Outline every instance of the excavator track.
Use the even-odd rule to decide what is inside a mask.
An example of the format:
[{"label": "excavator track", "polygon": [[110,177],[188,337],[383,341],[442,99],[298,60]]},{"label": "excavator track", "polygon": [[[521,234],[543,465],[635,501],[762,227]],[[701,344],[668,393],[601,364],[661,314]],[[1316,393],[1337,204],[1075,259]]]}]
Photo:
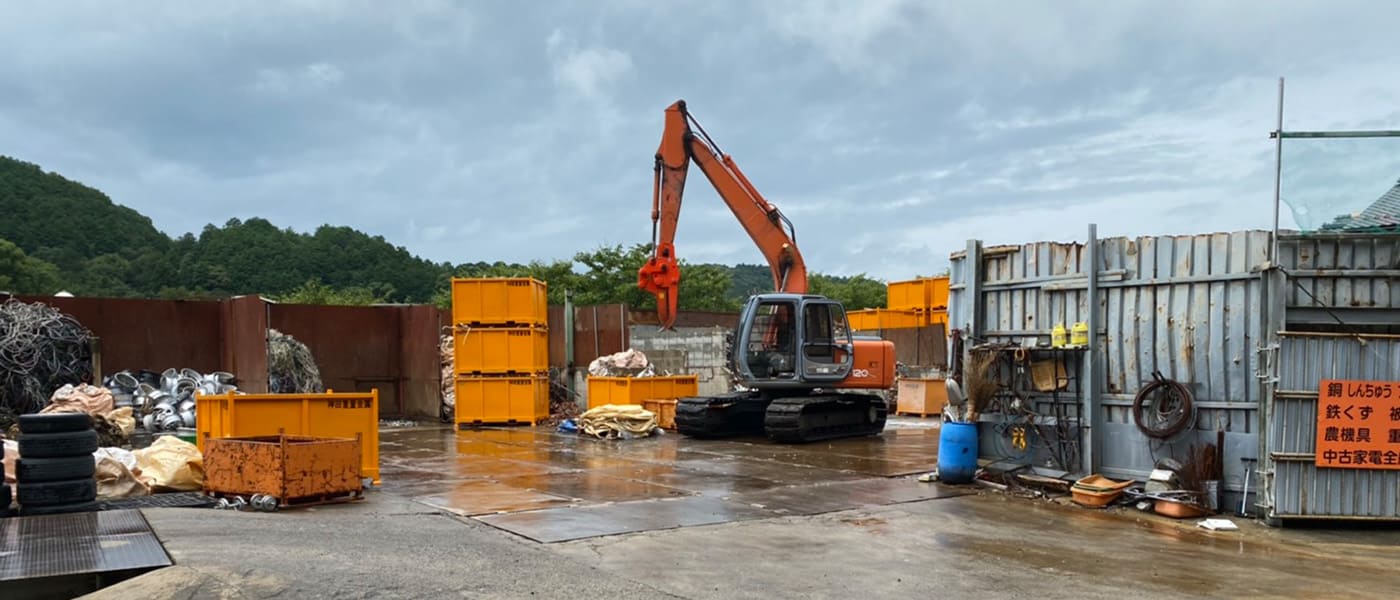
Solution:
[{"label": "excavator track", "polygon": [[781,443],[799,443],[878,434],[883,431],[887,418],[887,405],[881,397],[870,394],[843,394],[830,393],[802,396],[781,397],[772,400],[767,407],[764,422],[764,430],[768,437]]},{"label": "excavator track", "polygon": [[742,435],[754,435],[763,433],[766,401],[761,395],[753,392],[733,392],[711,397],[689,397],[679,399],[676,409],[675,424],[678,432],[687,436],[699,438],[718,438]]}]

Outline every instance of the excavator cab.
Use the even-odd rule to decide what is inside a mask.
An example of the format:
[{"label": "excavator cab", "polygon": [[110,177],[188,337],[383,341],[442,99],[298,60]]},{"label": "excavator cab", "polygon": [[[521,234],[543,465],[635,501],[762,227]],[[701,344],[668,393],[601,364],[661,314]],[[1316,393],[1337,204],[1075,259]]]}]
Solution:
[{"label": "excavator cab", "polygon": [[776,388],[819,387],[844,380],[852,369],[853,345],[844,309],[840,303],[820,296],[789,294],[760,294],[750,298],[741,316],[734,361],[746,385],[755,389]]}]

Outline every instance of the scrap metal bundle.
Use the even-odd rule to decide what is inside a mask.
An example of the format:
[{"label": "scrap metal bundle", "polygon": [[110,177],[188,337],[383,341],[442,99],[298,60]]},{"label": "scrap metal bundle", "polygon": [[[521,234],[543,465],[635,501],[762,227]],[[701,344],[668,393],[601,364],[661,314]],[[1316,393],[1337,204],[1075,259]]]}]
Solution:
[{"label": "scrap metal bundle", "polygon": [[442,418],[444,422],[450,422],[453,418],[455,403],[455,396],[454,345],[452,335],[440,335],[439,353],[440,359],[440,386],[442,405]]},{"label": "scrap metal bundle", "polygon": [[273,329],[269,329],[267,347],[269,382],[269,390],[273,393],[320,393],[325,391],[319,371],[308,347],[294,338]]},{"label": "scrap metal bundle", "polygon": [[114,405],[119,408],[128,406],[132,408],[138,423],[148,432],[175,431],[183,427],[192,429],[196,422],[196,394],[213,395],[236,391],[234,374],[224,372],[204,374],[189,368],[178,370],[171,368],[159,374],[145,370],[137,372],[121,371],[107,378],[105,385],[112,393]]},{"label": "scrap metal bundle", "polygon": [[24,303],[12,298],[0,305],[0,407],[18,414],[38,412],[44,407],[53,391],[66,384],[75,384],[90,380],[92,373],[92,334],[75,319],[43,303]]}]

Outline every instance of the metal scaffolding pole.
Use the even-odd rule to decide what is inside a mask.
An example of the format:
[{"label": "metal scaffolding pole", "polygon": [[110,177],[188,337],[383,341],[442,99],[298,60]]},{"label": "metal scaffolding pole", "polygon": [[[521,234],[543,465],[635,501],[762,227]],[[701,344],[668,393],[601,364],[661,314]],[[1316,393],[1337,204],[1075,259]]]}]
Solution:
[{"label": "metal scaffolding pole", "polygon": [[1268,259],[1271,266],[1277,263],[1278,247],[1278,236],[1281,202],[1281,179],[1282,157],[1284,84],[1284,78],[1280,77],[1279,83],[1277,119],[1277,128],[1271,137],[1275,137],[1276,143],[1276,156],[1274,190],[1274,202],[1273,227],[1270,242],[1270,250]]},{"label": "metal scaffolding pole", "polygon": [[1360,130],[1338,131],[1283,131],[1284,78],[1280,77],[1279,82],[1277,117],[1277,128],[1270,132],[1270,138],[1275,140],[1276,144],[1275,179],[1274,184],[1274,215],[1269,257],[1270,265],[1276,264],[1278,251],[1278,236],[1281,206],[1282,139],[1328,139],[1400,137],[1400,130]]}]

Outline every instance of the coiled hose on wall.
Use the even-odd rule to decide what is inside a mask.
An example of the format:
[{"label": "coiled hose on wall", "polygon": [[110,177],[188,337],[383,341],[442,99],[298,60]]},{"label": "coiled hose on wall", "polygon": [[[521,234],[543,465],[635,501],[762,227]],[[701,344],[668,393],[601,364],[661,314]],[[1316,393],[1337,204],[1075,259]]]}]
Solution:
[{"label": "coiled hose on wall", "polygon": [[1159,371],[1153,371],[1153,381],[1140,388],[1135,397],[1132,409],[1135,424],[1144,435],[1156,439],[1167,439],[1175,437],[1191,425],[1195,417],[1195,413],[1192,394],[1189,388],[1179,382],[1163,377]]}]

